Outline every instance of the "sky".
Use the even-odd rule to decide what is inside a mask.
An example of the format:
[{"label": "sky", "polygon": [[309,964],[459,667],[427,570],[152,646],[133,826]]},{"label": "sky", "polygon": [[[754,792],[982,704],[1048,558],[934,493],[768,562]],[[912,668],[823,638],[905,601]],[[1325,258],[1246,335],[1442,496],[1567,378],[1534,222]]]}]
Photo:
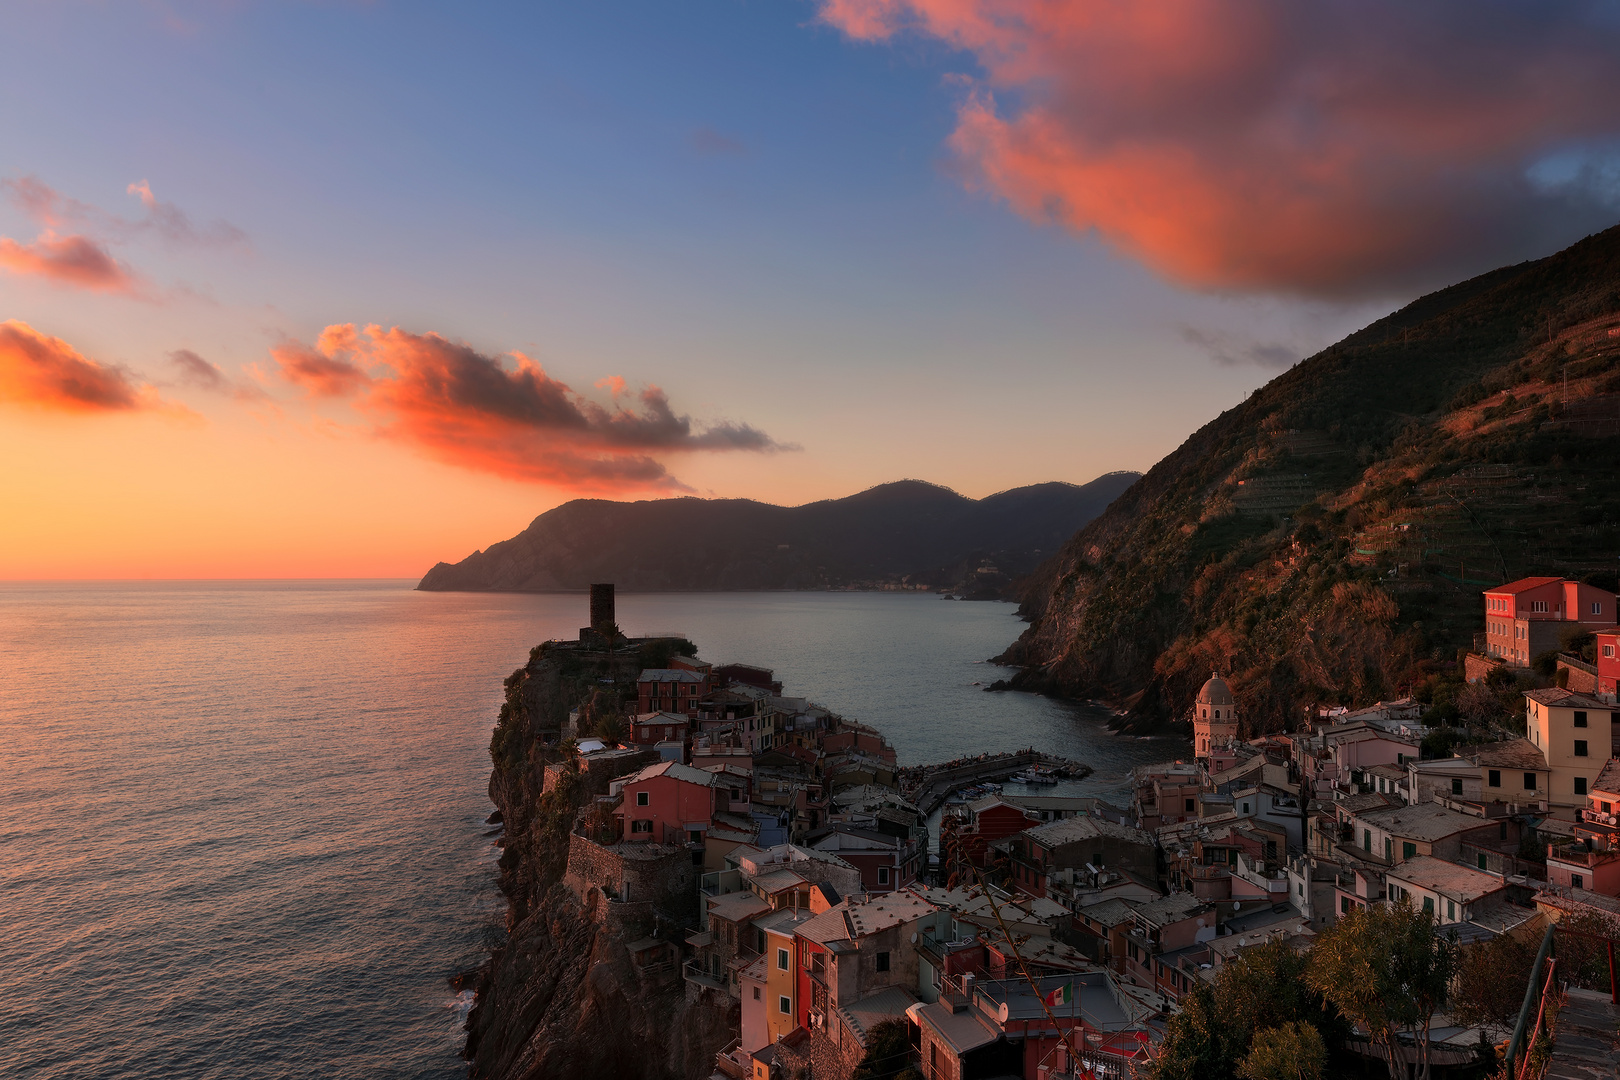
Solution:
[{"label": "sky", "polygon": [[569,498],[743,497],[793,505],[904,478],[929,479],[974,497],[1025,484],[1144,469],[1289,365],[1433,287],[1558,248],[1620,219],[1620,4],[1283,0],[823,0],[469,4],[223,0],[12,0],[0,21],[0,454],[0,579],[415,576],[514,533]]}]

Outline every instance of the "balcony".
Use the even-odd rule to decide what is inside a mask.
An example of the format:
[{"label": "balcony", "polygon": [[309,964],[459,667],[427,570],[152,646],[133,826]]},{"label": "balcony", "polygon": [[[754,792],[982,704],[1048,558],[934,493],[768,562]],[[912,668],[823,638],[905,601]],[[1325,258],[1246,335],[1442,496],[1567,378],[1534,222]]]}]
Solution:
[{"label": "balcony", "polygon": [[712,974],[696,960],[689,960],[683,965],[682,974],[685,981],[706,989],[710,989],[723,994],[729,992],[726,984],[718,977]]},{"label": "balcony", "polygon": [[753,1065],[752,1056],[743,1052],[740,1047],[740,1039],[734,1041],[716,1056],[716,1071],[733,1080],[747,1080],[752,1074]]}]

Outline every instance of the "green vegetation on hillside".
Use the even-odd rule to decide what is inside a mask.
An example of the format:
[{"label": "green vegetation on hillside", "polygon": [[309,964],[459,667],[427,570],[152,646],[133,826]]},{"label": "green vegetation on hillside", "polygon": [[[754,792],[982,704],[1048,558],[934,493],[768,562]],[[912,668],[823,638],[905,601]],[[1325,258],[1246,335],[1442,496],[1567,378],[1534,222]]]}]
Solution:
[{"label": "green vegetation on hillside", "polygon": [[1423,298],[1292,368],[1193,435],[1065,546],[1036,576],[1024,600],[1033,625],[1003,659],[1025,667],[1013,685],[1072,694],[1103,694],[1130,699],[1137,724],[1180,716],[1211,669],[1227,673],[1257,729],[1295,726],[1305,708],[1320,704],[1358,705],[1414,691],[1450,673],[1482,627],[1481,589],[1529,574],[1561,574],[1614,588],[1620,543],[1620,236],[1617,227],[1541,261],[1505,268]]}]

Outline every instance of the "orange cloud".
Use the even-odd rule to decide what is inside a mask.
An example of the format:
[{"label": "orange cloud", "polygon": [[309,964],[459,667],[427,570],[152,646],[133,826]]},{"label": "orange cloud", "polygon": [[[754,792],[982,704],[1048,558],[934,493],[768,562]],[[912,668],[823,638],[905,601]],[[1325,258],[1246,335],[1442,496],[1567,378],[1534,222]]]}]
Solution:
[{"label": "orange cloud", "polygon": [[[1178,281],[1201,287],[1337,293],[1376,291],[1531,252],[1610,223],[1620,205],[1608,157],[1620,128],[1620,25],[1588,4],[1557,0],[1541,4],[1332,4],[1313,0],[1173,0],[1145,5],[1091,0],[822,0],[820,17],[857,40],[878,41],[909,33],[934,37],[971,54],[981,68],[960,107],[950,146],[969,186],[1004,199],[1023,216],[1090,233]],[[1537,166],[1562,153],[1577,161],[1553,182]]]},{"label": "orange cloud", "polygon": [[162,402],[151,387],[137,382],[131,372],[121,366],[101,364],[86,358],[62,339],[42,334],[19,320],[0,321],[0,401],[77,414],[146,410],[174,411],[175,407]]},{"label": "orange cloud", "polygon": [[8,237],[0,237],[0,266],[16,274],[42,278],[53,283],[78,287],[94,291],[132,295],[139,291],[140,280],[123,264],[110,255],[100,244],[83,235],[56,236],[48,229],[31,244],[21,244]]},{"label": "orange cloud", "polygon": [[[345,398],[376,422],[378,433],[410,444],[439,461],[512,479],[546,483],[580,491],[614,491],[626,489],[686,489],[653,454],[740,450],[767,452],[790,449],[747,424],[717,423],[698,429],[689,417],[675,414],[662,390],[650,386],[639,393],[640,410],[615,405],[610,408],[584,398],[522,353],[510,353],[510,361],[488,356],[435,334],[341,324],[326,327],[312,348],[285,342],[271,350],[284,378],[314,397]],[[624,393],[622,379],[603,380],[616,399]]]}]

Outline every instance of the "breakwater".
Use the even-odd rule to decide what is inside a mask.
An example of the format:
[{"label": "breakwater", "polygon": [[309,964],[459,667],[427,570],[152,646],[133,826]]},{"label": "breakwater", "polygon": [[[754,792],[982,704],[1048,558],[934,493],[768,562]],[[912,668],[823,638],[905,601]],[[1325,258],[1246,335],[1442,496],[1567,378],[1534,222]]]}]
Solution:
[{"label": "breakwater", "polygon": [[1093,771],[1089,765],[1031,749],[1016,752],[981,755],[975,758],[955,759],[941,764],[907,767],[899,777],[902,795],[926,814],[933,814],[955,791],[981,783],[1004,780],[1031,766],[1049,770],[1067,779],[1083,779]]}]

